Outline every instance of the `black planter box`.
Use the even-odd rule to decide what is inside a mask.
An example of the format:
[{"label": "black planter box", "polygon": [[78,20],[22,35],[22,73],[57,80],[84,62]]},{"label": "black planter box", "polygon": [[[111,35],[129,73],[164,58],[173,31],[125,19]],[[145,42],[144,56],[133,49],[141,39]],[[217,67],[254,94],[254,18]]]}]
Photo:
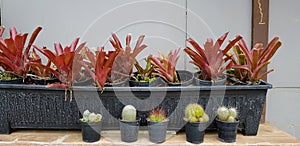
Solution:
[{"label": "black planter box", "polygon": [[[82,86],[74,87],[73,92],[73,99],[71,102],[68,94],[65,101],[65,89],[47,88],[42,85],[19,85],[7,84],[9,85],[0,84],[0,134],[7,134],[11,133],[13,129],[29,128],[32,129],[80,129],[81,127],[79,120],[83,111],[87,109],[92,112],[101,113],[103,116],[102,124],[103,130],[119,129],[119,122],[118,120],[121,116],[122,109],[126,104],[130,104],[134,106],[138,109],[138,117],[141,118],[141,126],[147,126],[146,118],[149,110],[155,107],[162,107],[165,109],[169,119],[168,130],[179,130],[186,124],[183,119],[185,106],[191,103],[197,102],[202,105],[207,109],[214,111],[217,109],[217,105],[224,104],[224,105],[236,107],[239,112],[239,121],[240,119],[239,129],[246,135],[256,135],[265,101],[267,90],[272,87],[271,84],[263,83],[260,85],[220,86],[208,86],[164,87],[106,87],[104,91],[100,91],[95,87],[86,87]],[[215,126],[213,122],[208,129],[215,130]]]}]

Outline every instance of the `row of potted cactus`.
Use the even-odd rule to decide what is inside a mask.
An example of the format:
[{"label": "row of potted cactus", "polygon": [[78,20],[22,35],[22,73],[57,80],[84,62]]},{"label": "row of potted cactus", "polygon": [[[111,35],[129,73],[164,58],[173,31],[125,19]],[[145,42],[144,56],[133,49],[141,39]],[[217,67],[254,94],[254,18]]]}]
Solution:
[{"label": "row of potted cactus", "polygon": [[[205,131],[208,125],[209,117],[205,112],[201,105],[194,103],[190,103],[185,109],[185,117],[182,119],[187,122],[185,126],[186,135],[186,139],[188,142],[198,144],[203,142]],[[222,106],[217,109],[217,114],[216,121],[218,129],[218,138],[223,142],[235,142],[236,140],[237,129],[239,124],[237,111],[234,107],[229,108]],[[122,111],[122,118],[119,119],[120,126],[121,140],[124,142],[133,142],[137,141],[138,137],[140,118],[137,118],[137,112],[134,106],[130,105],[126,105]],[[166,115],[163,109],[156,108],[151,111],[147,120],[148,122],[149,140],[154,143],[163,143],[166,139],[166,134],[169,120]],[[100,140],[101,132],[101,122],[102,116],[99,114],[91,113],[87,110],[83,112],[83,116],[80,120],[82,123],[82,137],[83,141],[88,142],[94,142]]]}]

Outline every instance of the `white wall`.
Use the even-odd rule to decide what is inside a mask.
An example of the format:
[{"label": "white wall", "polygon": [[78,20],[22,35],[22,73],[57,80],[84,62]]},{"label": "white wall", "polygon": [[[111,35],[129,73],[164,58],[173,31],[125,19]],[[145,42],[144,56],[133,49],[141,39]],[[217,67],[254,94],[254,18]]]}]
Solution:
[{"label": "white wall", "polygon": [[274,57],[271,64],[268,68],[273,68],[276,70],[269,75],[268,81],[273,84],[274,88],[269,91],[267,98],[267,120],[274,125],[287,132],[299,138],[300,138],[300,112],[299,114],[300,106],[300,61],[299,57],[300,51],[299,45],[300,25],[300,10],[299,8],[300,4],[300,0],[270,0],[270,17],[269,40],[275,36],[279,36],[281,41],[283,42],[283,45]]},{"label": "white wall", "polygon": [[[227,39],[232,39],[235,35],[240,34],[245,38],[249,45],[251,36],[251,1],[231,0],[224,1],[218,0],[137,0],[90,0],[88,1],[76,0],[1,0],[2,22],[6,27],[12,26],[16,26],[19,31],[24,32],[32,32],[35,27],[42,26],[43,30],[40,34],[36,42],[38,45],[52,47],[54,42],[60,42],[65,45],[69,45],[74,38],[80,36],[82,41],[87,41],[90,47],[100,46],[104,45],[108,49],[112,49],[106,44],[111,32],[116,32],[120,37],[123,43],[127,33],[132,33],[134,38],[142,34],[146,35],[145,43],[150,47],[138,57],[140,59],[149,53],[156,54],[158,50],[165,53],[172,49],[185,46],[186,30],[188,35],[196,40],[201,44],[209,37],[217,38],[227,31],[231,31]],[[300,117],[298,112],[300,100],[300,78],[297,77],[300,73],[300,63],[298,55],[300,52],[298,45],[300,32],[300,1],[296,0],[270,0],[270,39],[278,34],[284,44],[274,58],[269,68],[274,68],[276,71],[269,75],[269,82],[273,84],[274,88],[268,93],[267,102],[267,120],[284,130],[300,138],[299,128],[300,122]],[[192,66],[188,62],[189,58],[183,54],[177,68],[184,68],[192,70]],[[186,5],[188,14],[186,17]]]}]

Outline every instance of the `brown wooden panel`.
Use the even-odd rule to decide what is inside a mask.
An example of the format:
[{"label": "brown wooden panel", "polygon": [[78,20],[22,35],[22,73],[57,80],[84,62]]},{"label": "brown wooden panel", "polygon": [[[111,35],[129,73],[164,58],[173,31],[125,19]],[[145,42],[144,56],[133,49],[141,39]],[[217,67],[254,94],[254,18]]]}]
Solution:
[{"label": "brown wooden panel", "polygon": [[[251,48],[257,43],[263,43],[264,47],[268,42],[268,37],[269,19],[269,0],[252,0],[252,30],[251,43],[252,47]],[[264,109],[262,115],[261,121],[262,123],[265,122],[266,108],[266,100],[265,102]],[[267,76],[263,79],[266,81],[267,81]]]}]

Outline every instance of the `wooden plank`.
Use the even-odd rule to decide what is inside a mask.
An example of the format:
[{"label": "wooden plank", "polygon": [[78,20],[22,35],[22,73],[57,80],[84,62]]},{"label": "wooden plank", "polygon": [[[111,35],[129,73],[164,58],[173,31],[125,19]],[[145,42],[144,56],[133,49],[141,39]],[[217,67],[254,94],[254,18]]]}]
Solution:
[{"label": "wooden plank", "polygon": [[[86,143],[82,141],[81,132],[78,130],[18,130],[9,135],[0,135],[0,145],[75,145],[108,145],[106,146],[115,145],[154,145],[149,141],[148,130],[139,130],[139,136],[138,141],[133,143],[126,143],[120,141],[120,130],[108,131],[102,131],[102,136],[100,141],[92,143]],[[267,123],[260,125],[259,132],[257,136],[244,136],[240,133],[238,133],[236,142],[230,145],[300,145],[300,140],[282,131]],[[183,145],[191,145],[191,143],[187,142],[185,138],[185,133],[181,132],[177,133],[171,131],[167,133],[167,138],[166,142],[159,144],[164,146]],[[219,141],[217,137],[217,132],[206,132],[204,139],[204,142],[200,145],[207,145],[211,146],[216,145],[228,145],[228,143],[224,143]]]},{"label": "wooden plank", "polygon": [[[252,30],[251,43],[252,47],[251,48],[257,43],[261,43],[265,46],[268,42],[269,15],[269,0],[252,0]],[[265,102],[264,109],[262,114],[261,121],[263,123],[265,122],[266,110],[266,99]],[[267,81],[267,76],[265,76],[264,80]]]}]

